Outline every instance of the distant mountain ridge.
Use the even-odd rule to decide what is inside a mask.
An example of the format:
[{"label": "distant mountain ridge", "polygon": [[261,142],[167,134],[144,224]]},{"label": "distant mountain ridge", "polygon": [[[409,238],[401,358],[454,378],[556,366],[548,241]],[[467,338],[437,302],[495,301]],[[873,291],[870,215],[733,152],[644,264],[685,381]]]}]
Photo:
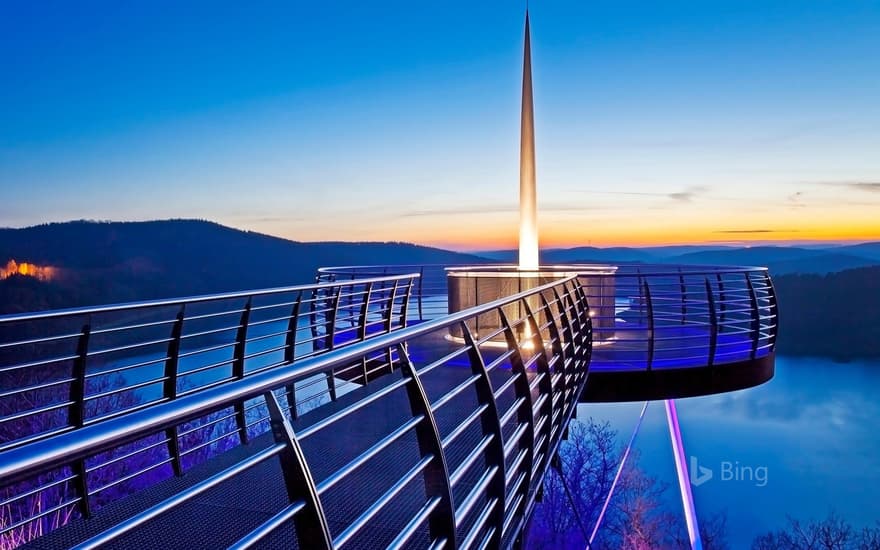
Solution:
[{"label": "distant mountain ridge", "polygon": [[[754,266],[768,267],[774,275],[801,273],[828,274],[850,269],[880,265],[880,241],[863,244],[821,247],[769,246],[741,247],[719,246],[668,246],[639,248],[619,247],[602,248],[592,247],[579,247],[564,249],[546,249],[541,252],[542,264],[637,262],[642,263],[717,265]],[[516,250],[497,250],[477,253],[497,261],[516,262]]]},{"label": "distant mountain ridge", "polygon": [[[319,266],[387,264],[449,264],[515,261],[516,251],[493,251],[484,257],[405,243],[301,242],[226,227],[212,222],[193,220],[169,220],[145,222],[80,222],[56,223],[20,229],[0,229],[0,265],[11,259],[59,268],[59,277],[46,281],[20,274],[0,281],[0,314],[278,286],[311,283]],[[768,265],[773,272],[780,303],[780,352],[832,356],[843,359],[880,356],[880,303],[880,242],[824,248],[780,247],[659,247],[640,249],[583,247],[542,251],[544,263],[608,262],[681,263],[743,265]]]},{"label": "distant mountain ridge", "polygon": [[253,232],[242,231],[211,222],[195,220],[165,220],[144,222],[78,222],[55,223],[19,229],[0,229],[0,260],[16,259],[59,268],[58,280],[46,283],[19,276],[0,281],[0,312],[21,311],[177,296],[195,295],[226,291],[309,283],[314,281],[316,269],[321,266],[372,264],[420,264],[485,262],[481,257],[406,243],[298,242]]}]

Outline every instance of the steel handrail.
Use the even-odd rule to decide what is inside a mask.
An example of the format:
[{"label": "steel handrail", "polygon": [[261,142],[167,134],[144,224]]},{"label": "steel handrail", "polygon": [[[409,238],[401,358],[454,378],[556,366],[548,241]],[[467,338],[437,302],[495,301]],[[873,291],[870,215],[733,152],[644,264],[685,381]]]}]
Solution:
[{"label": "steel handrail", "polygon": [[440,318],[404,328],[338,349],[333,352],[300,361],[296,364],[283,366],[157,405],[137,412],[94,424],[54,437],[50,440],[31,443],[0,453],[0,478],[9,483],[13,483],[34,472],[47,470],[142,437],[149,434],[223,408],[232,403],[263,395],[267,391],[286,385],[296,380],[323,373],[366,355],[459,323],[479,315],[574,279],[570,277]]},{"label": "steel handrail", "polygon": [[222,293],[120,303],[114,304],[12,314],[0,315],[0,324],[50,318],[89,315],[103,313],[180,305],[187,304],[279,294],[318,290],[369,283],[393,282],[402,278],[419,278],[419,272],[388,275],[353,280],[317,283]]},{"label": "steel handrail", "polygon": [[[457,535],[468,541],[510,541],[521,534],[522,522],[512,520],[530,512],[544,471],[574,410],[585,380],[591,339],[587,300],[571,277],[438,319],[383,334],[310,358],[283,365],[138,410],[0,452],[0,479],[8,486],[127,444],[259,397],[264,397],[279,454],[291,503],[238,542],[246,546],[261,539],[291,517],[295,520],[300,536],[321,548],[339,547],[362,533],[374,516],[390,503],[410,480],[424,476],[427,499],[394,540],[401,545],[426,521],[435,544],[445,540],[454,546]],[[313,479],[299,442],[398,389],[406,389],[413,415],[405,422],[320,483]],[[390,371],[399,370],[404,378],[367,395],[295,433],[283,413],[275,391],[378,355],[388,357]],[[416,433],[422,459],[335,537],[330,533],[320,496],[408,432]],[[455,353],[445,353],[438,361],[451,360],[466,352],[473,374],[438,398],[427,395],[421,379],[436,371],[437,361],[418,368],[410,362],[407,342],[430,335],[451,334],[454,326],[464,333],[464,347]],[[505,376],[498,358],[487,367],[480,346],[470,331],[468,322],[491,311],[502,316],[512,383],[493,390],[489,374]],[[135,515],[86,543],[84,548],[115,537],[203,492],[220,479],[231,479],[238,467],[199,482],[177,495]],[[475,392],[480,405],[445,437],[439,429],[434,415],[467,390]],[[473,522],[468,524],[479,500],[473,488],[457,508],[452,495],[466,471],[476,467],[476,457],[484,453],[491,464],[473,475],[482,474],[477,487],[486,487],[490,500]],[[452,474],[445,461],[448,446],[470,425],[482,426],[484,437]],[[517,397],[503,414],[494,407],[501,393],[515,388]],[[511,420],[515,412],[517,427],[509,439],[503,439],[503,419]],[[508,319],[504,312],[515,306],[523,317]],[[505,462],[520,475],[505,476]],[[534,310],[529,301],[537,298],[543,303]],[[456,535],[463,526],[470,525],[470,533]],[[114,462],[127,460],[133,453],[114,458]],[[532,404],[531,393],[537,389],[539,395]],[[514,524],[516,533],[504,531]],[[506,479],[520,480],[508,485]]]}]

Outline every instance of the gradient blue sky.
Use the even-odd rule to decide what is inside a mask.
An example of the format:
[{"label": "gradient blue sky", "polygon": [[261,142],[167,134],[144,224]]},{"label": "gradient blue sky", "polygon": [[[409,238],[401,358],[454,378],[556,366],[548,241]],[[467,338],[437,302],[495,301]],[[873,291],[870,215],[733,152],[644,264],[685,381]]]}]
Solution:
[{"label": "gradient blue sky", "polygon": [[[523,6],[516,2],[191,2],[9,2],[0,7],[0,227],[84,218],[124,220],[196,217],[300,240],[404,240],[462,249],[512,245],[517,233],[518,145]],[[880,2],[839,1],[630,2],[632,1],[533,1],[531,5],[541,243],[547,246],[791,240],[864,240],[880,238]]]}]

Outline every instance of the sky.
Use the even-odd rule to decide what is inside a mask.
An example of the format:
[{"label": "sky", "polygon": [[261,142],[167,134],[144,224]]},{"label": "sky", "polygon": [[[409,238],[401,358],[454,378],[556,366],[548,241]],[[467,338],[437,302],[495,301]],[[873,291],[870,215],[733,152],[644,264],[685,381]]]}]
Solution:
[{"label": "sky", "polygon": [[[513,247],[517,236],[519,125],[524,2],[162,2],[12,2],[0,5],[0,226],[15,227],[76,219],[119,220],[199,218],[297,240],[395,240],[466,250]],[[880,1],[727,1],[531,0],[531,17],[540,239],[543,247],[880,240]]]}]

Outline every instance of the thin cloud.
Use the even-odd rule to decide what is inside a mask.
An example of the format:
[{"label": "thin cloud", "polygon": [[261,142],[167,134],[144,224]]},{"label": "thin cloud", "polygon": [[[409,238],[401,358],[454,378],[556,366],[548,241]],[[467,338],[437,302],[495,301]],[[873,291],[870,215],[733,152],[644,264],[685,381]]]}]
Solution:
[{"label": "thin cloud", "polygon": [[[466,207],[458,207],[414,210],[401,213],[397,217],[426,217],[437,216],[470,215],[492,213],[513,213],[519,211],[519,206],[515,204],[503,204],[501,205],[490,205]],[[538,211],[542,213],[559,212],[557,213],[574,212],[579,212],[595,210],[600,210],[595,206],[560,205],[544,204],[538,203]]]},{"label": "thin cloud", "polygon": [[708,197],[706,196],[710,189],[709,187],[700,185],[687,187],[683,190],[669,193],[657,192],[639,192],[617,191],[577,190],[575,191],[588,194],[603,195],[628,196],[645,197],[666,198],[678,202],[691,202],[697,198],[707,198],[715,200],[735,200],[718,197]]},{"label": "thin cloud", "polygon": [[822,185],[834,187],[841,187],[859,191],[874,193],[880,193],[880,182],[868,181],[829,181],[825,182],[818,182]]},{"label": "thin cloud", "polygon": [[708,188],[704,186],[691,186],[680,192],[669,193],[667,197],[675,201],[682,202],[692,202],[694,198],[704,195],[708,190]]},{"label": "thin cloud", "polygon": [[786,229],[737,229],[733,230],[717,230],[712,232],[716,234],[759,234],[782,233],[795,233],[800,232],[800,230]]},{"label": "thin cloud", "polygon": [[857,182],[849,184],[849,188],[875,193],[880,193],[880,182]]},{"label": "thin cloud", "polygon": [[797,209],[806,208],[808,205],[804,201],[806,194],[804,191],[796,191],[796,192],[789,194],[785,199],[780,205],[786,207],[790,209]]}]

